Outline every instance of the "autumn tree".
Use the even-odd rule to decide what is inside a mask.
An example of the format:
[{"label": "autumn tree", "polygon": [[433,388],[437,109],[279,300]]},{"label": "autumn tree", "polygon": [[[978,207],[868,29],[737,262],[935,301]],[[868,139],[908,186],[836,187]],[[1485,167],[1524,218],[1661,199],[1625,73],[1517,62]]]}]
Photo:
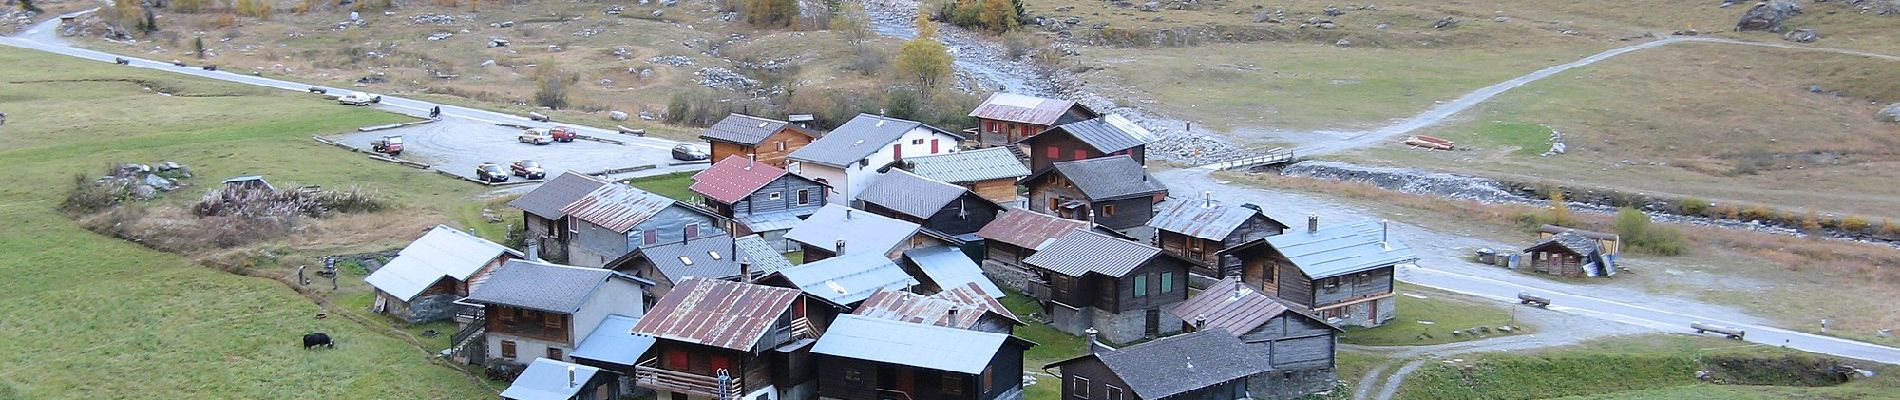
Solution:
[{"label": "autumn tree", "polygon": [[139,0],[114,0],[111,13],[104,15],[111,24],[129,32],[137,32],[141,34],[149,34],[157,29],[154,13]]},{"label": "autumn tree", "polygon": [[20,6],[23,11],[35,13],[40,13],[44,11],[38,7],[34,4],[32,0],[20,0],[19,2]]},{"label": "autumn tree", "polygon": [[953,60],[946,47],[941,43],[926,36],[922,36],[902,43],[894,64],[903,76],[914,80],[919,89],[927,93],[938,84],[941,79],[951,74]]},{"label": "autumn tree", "polygon": [[937,36],[938,28],[933,20],[931,20],[927,12],[920,10],[915,18],[915,23],[919,38],[933,38]]},{"label": "autumn tree", "polygon": [[798,15],[798,0],[745,0],[744,7],[747,22],[755,27],[762,28],[788,27]]},{"label": "autumn tree", "polygon": [[1562,187],[1552,187],[1548,196],[1550,217],[1553,224],[1562,226],[1567,225],[1571,222],[1571,212],[1567,205]]},{"label": "autumn tree", "polygon": [[562,72],[552,60],[540,64],[537,68],[536,75],[537,92],[535,94],[535,104],[553,109],[560,109],[568,107],[568,87],[571,82],[568,76]]},{"label": "autumn tree", "polygon": [[863,51],[863,43],[871,37],[872,33],[869,22],[868,14],[861,2],[854,1],[841,4],[836,16],[831,20],[831,29],[838,32],[844,40],[852,45],[859,52]]},{"label": "autumn tree", "polygon": [[981,0],[979,14],[979,23],[993,32],[1002,33],[1009,31],[1018,27],[1019,23],[1017,11],[1012,0]]}]

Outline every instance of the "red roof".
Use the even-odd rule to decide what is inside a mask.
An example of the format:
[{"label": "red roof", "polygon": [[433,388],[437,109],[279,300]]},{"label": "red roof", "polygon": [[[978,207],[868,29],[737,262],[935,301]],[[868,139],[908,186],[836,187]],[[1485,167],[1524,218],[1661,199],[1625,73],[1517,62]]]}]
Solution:
[{"label": "red roof", "polygon": [[759,189],[786,174],[785,170],[738,155],[733,155],[712,165],[707,169],[693,175],[694,182],[689,189],[708,198],[729,204],[734,203],[752,194]]},{"label": "red roof", "polygon": [[660,338],[742,351],[748,351],[772,327],[778,316],[786,312],[800,295],[799,290],[704,278],[687,278],[661,298],[632,329],[633,333]]},{"label": "red roof", "polygon": [[977,236],[1029,249],[1037,249],[1047,241],[1055,239],[1070,231],[1078,229],[1086,229],[1089,225],[1085,221],[1066,219],[1017,208],[1013,208],[997,216],[992,222],[986,225],[977,232]]},{"label": "red roof", "polygon": [[1015,324],[1020,325],[1020,321],[997,300],[986,295],[973,282],[963,286],[953,287],[935,295],[927,296],[892,290],[881,290],[875,293],[856,308],[853,314],[884,319],[962,329],[970,329],[978,324],[984,314],[995,314],[1003,317]]}]

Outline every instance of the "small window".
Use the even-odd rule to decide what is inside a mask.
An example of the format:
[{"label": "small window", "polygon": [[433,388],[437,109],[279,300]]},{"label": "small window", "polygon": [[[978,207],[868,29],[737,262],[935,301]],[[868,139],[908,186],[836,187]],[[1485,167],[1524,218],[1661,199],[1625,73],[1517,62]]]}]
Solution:
[{"label": "small window", "polygon": [[768,199],[771,200],[779,200],[783,197],[782,196],[781,192],[772,192],[768,194]]},{"label": "small window", "polygon": [[563,315],[559,314],[543,313],[543,322],[545,327],[557,329],[563,327]]},{"label": "small window", "polygon": [[1174,285],[1174,277],[1172,272],[1163,272],[1160,276],[1160,293],[1172,293]]},{"label": "small window", "polygon": [[787,145],[786,141],[780,140],[782,141],[777,142],[777,150],[780,151],[785,151],[787,147]]},{"label": "small window", "polygon": [[1106,217],[1115,215],[1115,206],[1112,204],[1106,204],[1102,206],[1102,214]]},{"label": "small window", "polygon": [[689,223],[684,226],[684,239],[689,239],[698,238],[700,231],[700,224],[696,222],[694,223]]},{"label": "small window", "polygon": [[1133,277],[1132,289],[1133,297],[1145,297],[1148,293],[1148,276],[1145,274],[1139,275]]},{"label": "small window", "polygon": [[1089,393],[1091,386],[1089,379],[1079,376],[1073,378],[1071,390],[1073,397],[1084,400],[1089,399]]},{"label": "small window", "polygon": [[686,266],[691,266],[694,264],[691,258],[687,256],[679,256],[678,258],[681,263]]},{"label": "small window", "polygon": [[921,139],[915,139],[911,141],[911,144],[916,145],[920,145],[924,144],[924,139],[919,138]]},{"label": "small window", "polygon": [[1058,209],[1059,209],[1060,205],[1060,198],[1050,198],[1049,202],[1048,211],[1053,212]]},{"label": "small window", "polygon": [[1087,159],[1088,157],[1087,150],[1079,149],[1073,150],[1074,159],[1077,160]]},{"label": "small window", "polygon": [[963,377],[949,374],[944,374],[941,379],[941,386],[943,394],[954,395],[962,395],[964,392],[964,386]]},{"label": "small window", "polygon": [[1061,156],[1060,149],[1054,146],[1046,147],[1046,157],[1053,161],[1060,160]]},{"label": "small window", "polygon": [[808,205],[810,202],[810,193],[808,189],[799,189],[797,192],[797,201],[799,205]]},{"label": "small window", "polygon": [[993,373],[993,365],[989,366],[986,366],[980,377],[981,383],[981,389],[985,394],[990,392],[994,389],[993,382],[994,384]]},{"label": "small window", "polygon": [[516,342],[508,340],[501,341],[501,358],[513,359],[516,358],[517,347]]},{"label": "small window", "polygon": [[553,347],[549,347],[547,350],[547,358],[554,360],[559,361],[563,360],[563,353],[562,349]]},{"label": "small window", "polygon": [[500,307],[498,310],[498,319],[503,322],[513,322],[516,317],[516,310],[505,307]]},{"label": "small window", "polygon": [[687,352],[678,350],[668,350],[665,354],[665,358],[662,367],[667,370],[682,371],[689,368],[689,355]]},{"label": "small window", "polygon": [[1105,393],[1105,400],[1122,400],[1122,395],[1123,391],[1121,388],[1111,385],[1105,385],[1106,390]]},{"label": "small window", "polygon": [[643,232],[643,244],[647,245],[656,244],[658,241],[658,231],[648,230]]},{"label": "small window", "polygon": [[843,371],[844,380],[856,384],[861,384],[863,380],[861,371],[850,368],[845,368]]},{"label": "small window", "polygon": [[567,230],[571,233],[578,233],[579,224],[577,218],[567,217],[569,218],[565,218]]}]

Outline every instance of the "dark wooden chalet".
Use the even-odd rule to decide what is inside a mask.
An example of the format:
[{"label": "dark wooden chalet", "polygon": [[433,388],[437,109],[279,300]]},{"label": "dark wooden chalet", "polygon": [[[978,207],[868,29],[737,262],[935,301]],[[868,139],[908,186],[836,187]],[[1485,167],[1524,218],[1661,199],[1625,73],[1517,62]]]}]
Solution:
[{"label": "dark wooden chalet", "polygon": [[1040,173],[1057,162],[1083,160],[1116,155],[1127,155],[1139,164],[1145,164],[1145,145],[1159,139],[1157,135],[1116,114],[1109,114],[1098,118],[1055,126],[1022,142],[1028,149],[1031,171]]},{"label": "dark wooden chalet", "polygon": [[1574,232],[1562,232],[1553,235],[1523,250],[1526,255],[1525,263],[1532,271],[1546,274],[1577,278],[1586,277],[1605,277],[1615,275],[1617,268],[1611,258],[1606,256],[1599,245],[1599,240]]},{"label": "dark wooden chalet", "polygon": [[1156,229],[1155,242],[1161,249],[1193,264],[1192,272],[1205,276],[1223,278],[1240,271],[1240,261],[1237,257],[1217,255],[1220,251],[1261,238],[1280,234],[1287,229],[1286,225],[1263,214],[1258,206],[1250,204],[1233,205],[1212,200],[1206,192],[1200,199],[1171,198],[1157,206],[1156,215],[1146,224]]},{"label": "dark wooden chalet", "polygon": [[1029,191],[1029,206],[1031,210],[1060,217],[1088,221],[1113,229],[1122,230],[1143,226],[1154,216],[1154,205],[1167,197],[1167,188],[1160,182],[1151,178],[1141,164],[1125,155],[1053,163],[1051,167],[1022,180]]},{"label": "dark wooden chalet", "polygon": [[1024,261],[1034,268],[1045,271],[1049,295],[1042,300],[1055,328],[1079,336],[1092,327],[1109,341],[1124,343],[1178,332],[1181,328],[1172,314],[1173,305],[1187,299],[1187,263],[1147,245],[1088,230],[1072,230],[1050,243]]},{"label": "dark wooden chalet", "polygon": [[[781,399],[809,399],[816,392],[810,350],[824,328],[814,322],[823,322],[828,316],[812,316],[813,312],[828,312],[829,307],[807,308],[806,299],[797,290],[713,279],[689,278],[657,302],[654,308],[633,327],[632,333],[657,338],[654,347],[636,366],[635,383],[640,387],[657,391],[657,399],[748,399],[767,395]],[[728,376],[722,387],[720,375]]]},{"label": "dark wooden chalet", "polygon": [[1051,126],[1096,118],[1097,113],[1085,106],[1070,100],[1046,99],[1010,93],[1000,92],[993,94],[967,115],[977,119],[981,146],[989,146],[1013,144],[1043,132]]},{"label": "dark wooden chalet", "polygon": [[1249,382],[1249,391],[1257,398],[1298,398],[1334,388],[1337,380],[1336,361],[1336,336],[1340,331],[1298,305],[1266,295],[1241,283],[1237,277],[1229,277],[1207,288],[1194,297],[1176,306],[1174,311],[1186,329],[1193,331],[1219,331],[1238,336],[1252,352],[1265,357],[1274,373],[1255,376]]},{"label": "dark wooden chalet", "polygon": [[1224,332],[1204,331],[1163,338],[1124,348],[1098,352],[1051,364],[1043,368],[1060,368],[1061,400],[1230,400],[1250,398],[1275,398],[1248,394],[1249,380],[1270,370],[1263,355],[1249,350],[1241,340]]},{"label": "dark wooden chalet", "polygon": [[508,203],[512,207],[523,210],[525,235],[527,244],[534,245],[540,258],[559,263],[569,263],[567,253],[573,233],[578,231],[577,221],[569,218],[561,209],[607,183],[591,176],[569,171],[543,183],[535,189]]},{"label": "dark wooden chalet", "polygon": [[813,348],[818,368],[818,395],[823,398],[847,400],[1018,400],[1022,398],[1023,351],[1035,344],[1001,333],[985,332],[857,315],[840,315]]},{"label": "dark wooden chalet", "polygon": [[1242,259],[1241,279],[1249,287],[1312,310],[1330,324],[1370,327],[1381,325],[1394,317],[1394,272],[1397,265],[1417,260],[1412,250],[1391,235],[1383,221],[1369,221],[1321,227],[1317,217],[1309,216],[1307,229],[1264,238],[1226,250],[1222,254]]},{"label": "dark wooden chalet", "polygon": [[999,214],[997,218],[977,232],[977,236],[985,239],[987,260],[1007,266],[1026,268],[1021,260],[1035,254],[1036,250],[1045,244],[1073,230],[1088,229],[1091,225],[1084,221],[1061,218],[1039,212],[1013,208]]},{"label": "dark wooden chalet", "polygon": [[1017,188],[1017,181],[1031,172],[1014,153],[1003,147],[994,147],[953,153],[906,158],[897,164],[900,168],[928,179],[962,186],[984,198],[1000,204],[1016,203],[1020,197]]},{"label": "dark wooden chalet", "polygon": [[961,186],[932,180],[901,170],[891,170],[868,187],[857,199],[860,208],[871,213],[920,225],[927,229],[966,243],[980,241],[974,233],[995,219],[1002,207]]},{"label": "dark wooden chalet", "polygon": [[666,197],[619,183],[610,183],[599,187],[562,208],[562,212],[570,218],[569,264],[599,268],[641,247],[681,241],[690,238],[725,235],[723,218],[701,208],[688,206]]},{"label": "dark wooden chalet", "polygon": [[784,234],[825,204],[829,191],[826,186],[808,178],[788,173],[784,169],[739,156],[723,158],[706,169],[695,174],[689,189],[702,198],[702,206],[734,221],[734,234],[740,236],[758,234],[774,247],[782,251],[796,250],[785,243]]},{"label": "dark wooden chalet", "polygon": [[485,327],[486,363],[502,363],[525,364],[539,357],[563,361],[610,316],[641,317],[643,287],[652,284],[638,278],[609,270],[550,264],[521,260],[510,260],[492,273],[490,279],[474,290],[465,302],[483,307],[483,320],[475,323]]},{"label": "dark wooden chalet", "polygon": [[843,254],[862,252],[876,253],[893,260],[900,258],[904,250],[947,244],[943,239],[925,232],[919,225],[837,205],[826,205],[786,234],[787,239],[798,244],[804,253],[804,261],[808,263]]},{"label": "dark wooden chalet", "polygon": [[1539,228],[1538,236],[1540,240],[1547,239],[1561,233],[1570,232],[1594,240],[1600,252],[1607,256],[1613,258],[1620,254],[1621,243],[1620,235],[1613,233],[1591,231],[1546,224]]},{"label": "dark wooden chalet", "polygon": [[817,135],[789,122],[733,113],[710,127],[700,138],[707,140],[711,147],[711,160],[722,160],[736,156],[741,158],[756,157],[756,161],[780,168],[786,167],[788,155],[816,139]]},{"label": "dark wooden chalet", "polygon": [[608,263],[605,268],[623,272],[654,282],[654,286],[648,288],[647,305],[667,294],[678,282],[690,277],[732,280],[739,280],[742,274],[755,278],[792,266],[790,262],[780,253],[756,235],[735,238],[722,235],[695,238],[673,243],[644,247]]}]

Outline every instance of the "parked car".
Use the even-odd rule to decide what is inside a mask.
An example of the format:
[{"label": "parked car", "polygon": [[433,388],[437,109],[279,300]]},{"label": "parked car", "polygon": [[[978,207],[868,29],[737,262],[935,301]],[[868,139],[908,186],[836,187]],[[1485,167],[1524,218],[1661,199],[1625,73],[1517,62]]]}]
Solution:
[{"label": "parked car", "polygon": [[327,94],[327,89],[322,88],[313,86],[307,89],[310,93],[319,94]]},{"label": "parked car", "polygon": [[210,71],[217,71],[218,67],[215,65],[205,65],[201,67],[203,70]]},{"label": "parked car", "polygon": [[549,133],[555,141],[562,142],[573,142],[577,136],[577,132],[573,129],[563,126],[557,126],[549,130]]},{"label": "parked car", "polygon": [[115,63],[121,65],[129,65],[130,60],[127,59],[122,57],[115,57]]},{"label": "parked car", "polygon": [[354,92],[338,97],[337,100],[340,104],[351,105],[357,105],[361,106],[380,103],[381,95],[373,95],[362,92]]},{"label": "parked car", "polygon": [[535,128],[523,131],[518,137],[518,141],[522,143],[528,143],[538,145],[552,144],[555,139],[546,129]]},{"label": "parked car", "polygon": [[526,179],[532,179],[536,180],[545,178],[545,170],[537,161],[529,160],[522,160],[511,163],[511,173],[516,176],[520,176]]},{"label": "parked car", "polygon": [[477,179],[484,182],[505,182],[509,180],[509,175],[499,164],[493,163],[484,163],[477,166],[476,171]]},{"label": "parked car", "polygon": [[672,157],[678,160],[687,161],[696,161],[709,159],[710,155],[701,150],[685,144],[681,144],[672,149]]}]

